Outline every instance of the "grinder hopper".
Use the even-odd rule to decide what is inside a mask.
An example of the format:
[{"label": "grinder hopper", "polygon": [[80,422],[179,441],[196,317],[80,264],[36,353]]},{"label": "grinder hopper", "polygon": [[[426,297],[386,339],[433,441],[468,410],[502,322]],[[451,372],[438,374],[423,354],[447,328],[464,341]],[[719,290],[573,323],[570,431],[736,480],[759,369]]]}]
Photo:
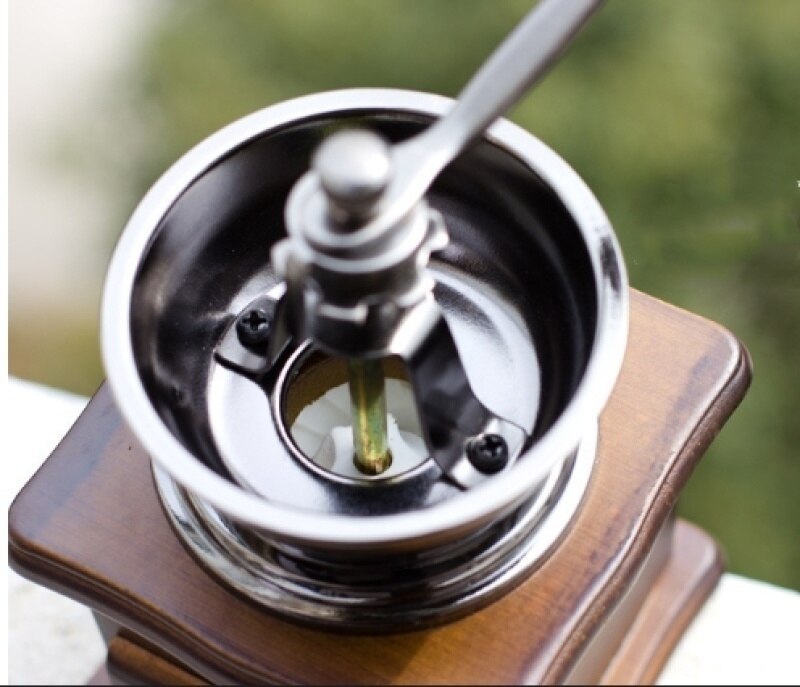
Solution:
[{"label": "grinder hopper", "polygon": [[[568,527],[590,479],[597,440],[597,420],[619,372],[627,333],[627,282],[618,243],[600,205],[573,170],[535,137],[506,121],[496,121],[462,156],[429,172],[421,190],[396,155],[394,177],[381,177],[381,140],[408,152],[459,106],[444,98],[406,91],[352,90],[313,95],[267,108],[230,125],[197,146],[173,166],[143,199],[121,238],[110,269],[104,299],[103,348],[110,384],[122,413],[153,459],[158,491],[175,530],[192,552],[227,584],[276,612],[308,622],[350,630],[394,630],[442,622],[485,605],[525,577],[548,553]],[[385,398],[385,464],[367,470],[356,430],[370,398]],[[348,155],[378,162],[352,184]]]}]

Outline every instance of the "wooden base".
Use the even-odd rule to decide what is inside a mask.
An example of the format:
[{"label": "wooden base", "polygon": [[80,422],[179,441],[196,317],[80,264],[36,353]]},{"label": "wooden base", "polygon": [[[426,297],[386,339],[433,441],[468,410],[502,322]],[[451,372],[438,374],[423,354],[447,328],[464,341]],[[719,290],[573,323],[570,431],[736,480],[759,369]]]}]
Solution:
[{"label": "wooden base", "polygon": [[[608,647],[595,658],[603,665],[592,665],[586,661],[569,675],[568,682],[590,683],[589,675],[596,678],[606,666],[598,683],[611,685],[652,683],[662,669],[672,650],[696,612],[713,589],[723,569],[719,550],[712,538],[691,524],[678,520],[671,537],[672,554],[635,614],[635,618],[621,640],[615,643],[616,653]],[[131,637],[116,636],[109,642],[107,663],[89,684],[149,685],[200,685],[208,683],[198,676],[141,646]]]},{"label": "wooden base", "polygon": [[[153,673],[133,673],[130,664],[166,665],[213,682],[247,682],[339,684],[549,683],[575,681],[637,682],[653,678],[722,568],[715,548],[703,533],[680,523],[672,533],[669,518],[679,492],[700,457],[742,397],[750,379],[748,355],[732,335],[712,323],[635,292],[632,296],[631,335],[621,377],[602,416],[598,460],[586,498],[568,534],[544,564],[512,592],[480,612],[436,629],[380,637],[343,635],[300,627],[273,616],[230,592],[191,558],[173,534],[159,506],[143,452],[121,420],[105,388],[98,393],[68,436],[18,497],[9,514],[10,561],[20,573],[78,599],[125,628],[110,648],[112,672],[135,679],[160,679]],[[159,662],[135,653],[144,646]]]},{"label": "wooden base", "polygon": [[[723,560],[719,548],[710,536],[698,528],[684,521],[677,520],[673,536],[672,555],[641,605],[632,624],[600,679],[601,684],[649,684],[654,682],[684,631],[716,585],[723,571]],[[573,673],[573,679],[581,677]]]}]

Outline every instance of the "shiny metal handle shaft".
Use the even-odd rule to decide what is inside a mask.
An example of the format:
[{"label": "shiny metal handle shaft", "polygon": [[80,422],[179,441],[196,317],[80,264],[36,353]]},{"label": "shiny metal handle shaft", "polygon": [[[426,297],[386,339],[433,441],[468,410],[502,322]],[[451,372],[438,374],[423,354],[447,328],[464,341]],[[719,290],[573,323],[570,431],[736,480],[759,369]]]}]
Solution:
[{"label": "shiny metal handle shaft", "polygon": [[461,92],[454,107],[448,114],[418,136],[395,147],[399,175],[398,184],[406,185],[404,196],[411,194],[421,197],[441,170],[454,159],[496,119],[502,115],[544,75],[579,30],[602,4],[604,0],[542,0],[511,33],[482,66]]}]

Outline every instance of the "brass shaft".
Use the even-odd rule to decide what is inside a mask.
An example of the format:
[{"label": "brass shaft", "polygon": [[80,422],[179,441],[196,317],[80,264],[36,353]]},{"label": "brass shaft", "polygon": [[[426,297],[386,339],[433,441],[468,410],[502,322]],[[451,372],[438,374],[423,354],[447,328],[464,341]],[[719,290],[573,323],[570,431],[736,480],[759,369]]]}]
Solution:
[{"label": "brass shaft", "polygon": [[348,362],[349,382],[354,448],[354,462],[360,471],[369,475],[379,475],[391,465],[391,454],[388,449],[386,404],[385,397],[385,381],[381,360],[367,360],[351,358]]}]

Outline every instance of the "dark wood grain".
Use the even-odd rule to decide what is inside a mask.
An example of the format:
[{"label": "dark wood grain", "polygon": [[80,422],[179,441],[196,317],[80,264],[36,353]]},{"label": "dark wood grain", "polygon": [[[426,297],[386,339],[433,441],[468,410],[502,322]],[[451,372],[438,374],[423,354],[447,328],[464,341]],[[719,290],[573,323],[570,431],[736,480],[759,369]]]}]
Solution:
[{"label": "dark wood grain", "polygon": [[[674,527],[664,527],[659,537],[668,541],[666,566],[652,560],[647,565],[655,568],[655,580],[642,579],[642,573],[626,596],[637,595],[636,586],[641,584],[644,594],[632,608],[615,608],[613,615],[631,613],[629,618],[611,617],[594,635],[591,646],[584,652],[579,663],[565,679],[568,684],[585,684],[598,681],[605,685],[627,684],[632,685],[652,683],[660,672],[681,635],[716,583],[722,571],[722,559],[715,541],[700,529],[679,519]],[[151,646],[142,646],[135,637],[113,637],[108,649],[108,670],[103,669],[102,678],[89,684],[109,684],[109,671],[115,684],[199,685],[204,683],[196,676],[163,657]],[[608,623],[617,625],[613,628],[607,627]]]},{"label": "dark wood grain", "polygon": [[114,684],[145,685],[152,684],[182,686],[197,686],[209,684],[200,678],[133,641],[124,637],[118,636],[112,639],[108,646],[107,667],[107,672]]},{"label": "dark wood grain", "polygon": [[602,417],[598,462],[586,498],[571,530],[551,557],[516,590],[480,612],[437,629],[385,637],[345,636],[303,628],[283,621],[233,595],[197,566],[170,531],[154,492],[145,455],[120,419],[106,388],[100,390],[74,428],[17,499],[9,514],[10,561],[19,572],[84,602],[159,646],[204,678],[217,682],[271,682],[328,684],[475,683],[561,682],[568,677],[591,641],[631,588],[691,471],[744,394],[750,377],[749,358],[734,336],[717,325],[633,291],[629,345],[619,381]]}]

